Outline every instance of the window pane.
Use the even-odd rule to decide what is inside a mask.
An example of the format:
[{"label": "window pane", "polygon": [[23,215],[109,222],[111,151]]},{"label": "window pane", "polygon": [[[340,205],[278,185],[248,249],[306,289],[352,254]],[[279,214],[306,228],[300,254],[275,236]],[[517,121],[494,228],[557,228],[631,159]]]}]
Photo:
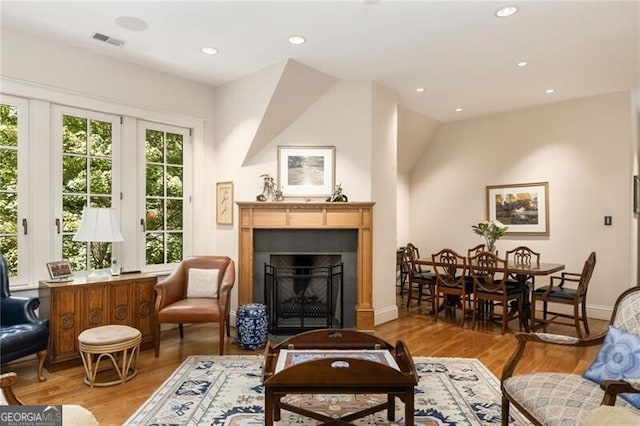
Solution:
[{"label": "window pane", "polygon": [[0,146],[11,147],[18,147],[18,111],[16,107],[8,105],[0,105]]},{"label": "window pane", "polygon": [[146,262],[148,265],[157,264],[164,264],[164,238],[163,234],[159,233],[150,233],[146,235]]},{"label": "window pane", "polygon": [[0,251],[6,259],[10,277],[11,276],[16,276],[18,272],[18,244],[17,237],[13,236],[0,236]]},{"label": "window pane", "polygon": [[167,209],[167,218],[166,222],[167,230],[183,230],[183,213],[182,215],[183,204],[182,200],[170,200],[172,199],[166,201]]},{"label": "window pane", "polygon": [[160,199],[146,199],[146,229],[152,231],[163,230],[164,226],[164,200]]},{"label": "window pane", "polygon": [[183,237],[182,233],[167,233],[167,263],[178,263],[182,260],[183,254]]},{"label": "window pane", "polygon": [[166,152],[167,156],[167,163],[170,164],[183,165],[183,138],[181,134],[168,133],[166,134],[167,142]]},{"label": "window pane", "polygon": [[70,232],[74,233],[77,231],[82,215],[83,208],[86,204],[86,196],[70,195],[63,195],[62,201],[63,203],[63,232],[66,233]]},{"label": "window pane", "polygon": [[108,208],[112,207],[111,205],[111,201],[112,201],[110,196],[91,196],[90,201],[90,207]]},{"label": "window pane", "polygon": [[159,165],[147,165],[146,170],[146,196],[164,196],[164,179],[163,166]]},{"label": "window pane", "polygon": [[90,155],[95,156],[110,157],[112,149],[112,134],[111,123],[102,121],[91,120],[91,150]]},{"label": "window pane", "polygon": [[87,160],[85,157],[63,156],[63,193],[82,193],[87,191]]},{"label": "window pane", "polygon": [[63,235],[62,249],[63,253],[63,259],[68,260],[71,265],[73,270],[87,270],[86,259],[86,247],[87,243],[81,242],[76,242],[72,241],[73,235]]},{"label": "window pane", "polygon": [[16,149],[0,148],[0,190],[10,190],[14,191],[17,190],[18,174],[18,154]]},{"label": "window pane", "polygon": [[182,177],[183,169],[182,167],[167,167],[167,197],[181,197],[183,193],[183,181]]},{"label": "window pane", "polygon": [[112,189],[111,182],[112,182],[111,175],[111,160],[92,158],[90,164],[91,175],[90,182],[90,192],[96,194],[111,194]]},{"label": "window pane", "polygon": [[87,154],[87,120],[86,118],[63,115],[63,153]]},{"label": "window pane", "polygon": [[17,204],[18,200],[17,193],[0,193],[0,234],[17,234],[18,214],[17,216],[18,208]]},{"label": "window pane", "polygon": [[146,161],[160,163],[164,162],[164,136],[163,132],[149,129],[146,129]]}]

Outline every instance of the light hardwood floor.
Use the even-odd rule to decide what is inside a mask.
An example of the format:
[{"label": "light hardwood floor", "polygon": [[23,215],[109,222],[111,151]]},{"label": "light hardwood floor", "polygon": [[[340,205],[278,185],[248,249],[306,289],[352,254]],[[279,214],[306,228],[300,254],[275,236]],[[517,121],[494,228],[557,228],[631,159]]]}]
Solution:
[{"label": "light hardwood floor", "polygon": [[[35,377],[36,361],[34,357],[4,367],[2,371],[15,371],[18,375],[18,382],[15,391],[25,404],[79,404],[91,410],[103,426],[120,425],[151,395],[188,355],[217,354],[218,341],[216,324],[186,326],[184,341],[179,340],[177,329],[165,331],[162,335],[160,357],[155,359],[153,350],[142,351],[138,361],[139,374],[126,384],[102,388],[90,388],[83,383],[84,369],[80,366],[45,374],[48,379],[40,384]],[[462,329],[459,319],[455,320],[442,316],[436,324],[433,317],[425,313],[426,306],[406,308],[403,300],[398,298],[400,319],[376,327],[376,335],[392,343],[403,339],[413,356],[466,357],[479,358],[499,379],[503,366],[516,347],[513,332],[517,330],[517,321],[512,321],[508,332],[501,336],[499,324],[484,324],[471,331],[469,323]],[[538,346],[528,349],[517,371],[560,371],[581,373],[591,362],[599,348],[564,349],[555,347],[542,348]],[[232,336],[226,343],[225,354],[261,354],[261,352],[243,351],[234,342],[234,331],[232,327]],[[591,336],[604,332],[608,322],[597,320],[590,320]],[[547,331],[575,336],[574,328],[557,326]]]}]

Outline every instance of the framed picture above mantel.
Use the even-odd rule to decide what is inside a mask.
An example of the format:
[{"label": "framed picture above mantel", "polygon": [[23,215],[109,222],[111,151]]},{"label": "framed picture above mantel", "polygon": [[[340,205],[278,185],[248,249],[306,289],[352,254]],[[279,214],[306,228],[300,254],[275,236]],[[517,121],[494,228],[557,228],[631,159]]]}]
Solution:
[{"label": "framed picture above mantel", "polygon": [[486,186],[486,212],[487,220],[498,220],[508,227],[506,235],[549,235],[550,231],[549,224],[549,187],[548,182],[512,184]]},{"label": "framed picture above mantel", "polygon": [[285,197],[325,197],[331,195],[334,189],[335,179],[335,146],[278,146],[278,185]]}]

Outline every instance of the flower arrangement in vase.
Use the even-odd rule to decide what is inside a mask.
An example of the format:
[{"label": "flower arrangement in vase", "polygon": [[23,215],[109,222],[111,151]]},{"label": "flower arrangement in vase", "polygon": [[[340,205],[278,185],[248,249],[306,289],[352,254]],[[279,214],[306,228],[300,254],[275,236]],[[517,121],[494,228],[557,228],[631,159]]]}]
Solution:
[{"label": "flower arrangement in vase", "polygon": [[477,225],[472,225],[473,231],[477,234],[483,236],[486,242],[486,250],[492,253],[495,253],[495,244],[496,240],[506,233],[508,226],[502,224],[500,221],[496,220],[486,221],[487,220],[479,222]]}]

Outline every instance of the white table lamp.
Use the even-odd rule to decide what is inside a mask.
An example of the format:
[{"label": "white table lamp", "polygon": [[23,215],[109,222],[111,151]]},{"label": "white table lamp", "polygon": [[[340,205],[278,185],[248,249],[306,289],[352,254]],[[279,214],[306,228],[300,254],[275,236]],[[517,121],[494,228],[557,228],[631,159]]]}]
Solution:
[{"label": "white table lamp", "polygon": [[[104,208],[84,207],[81,220],[77,231],[73,238],[73,241],[95,243],[122,242],[124,239],[121,233],[116,210],[112,208]],[[105,255],[106,247],[102,244],[98,244],[98,254],[92,252],[92,255],[97,263],[95,268],[100,269],[109,266],[102,264],[103,260],[100,255]],[[117,261],[112,257],[112,266],[111,271],[112,275],[119,275],[120,268],[117,265]]]}]

